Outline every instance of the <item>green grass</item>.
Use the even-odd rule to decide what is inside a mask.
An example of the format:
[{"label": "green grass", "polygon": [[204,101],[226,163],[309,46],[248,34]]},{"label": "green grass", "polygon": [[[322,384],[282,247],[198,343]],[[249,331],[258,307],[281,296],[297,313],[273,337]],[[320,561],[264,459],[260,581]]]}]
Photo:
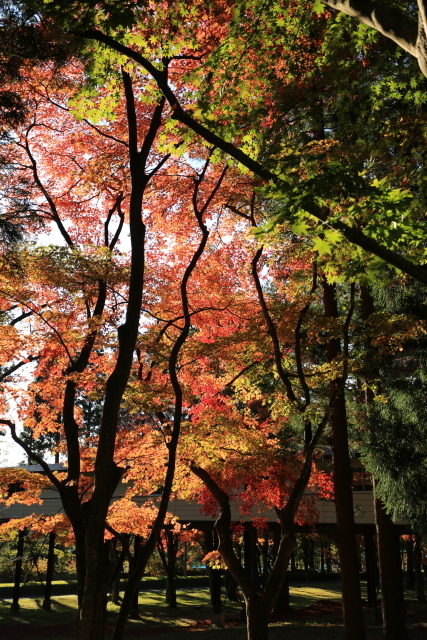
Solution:
[{"label": "green grass", "polygon": [[[53,597],[60,595],[68,595],[77,592],[77,583],[75,579],[63,580],[54,580],[52,583],[52,593]],[[208,576],[204,575],[198,576],[190,576],[186,577],[178,576],[176,579],[177,586],[182,588],[199,586],[207,587],[209,583]],[[21,594],[22,598],[31,598],[44,597],[44,588],[39,581],[30,581],[21,587]],[[142,580],[142,589],[165,589],[166,577],[158,577],[144,576]],[[0,583],[0,598],[8,599],[13,597],[13,583]],[[124,589],[126,582],[125,578],[122,582],[122,588]]]},{"label": "green grass", "polygon": [[[193,624],[195,620],[207,619],[211,618],[211,612],[210,595],[208,589],[190,589],[186,590],[178,589],[177,594],[179,609],[175,611],[170,609],[166,606],[164,592],[160,591],[141,593],[139,599],[140,610],[144,621],[132,623],[139,625],[154,625],[163,624],[168,625],[189,626]],[[10,601],[0,601],[0,621],[6,624],[45,625],[63,623],[71,623],[75,621],[77,606],[77,596],[61,596],[52,599],[52,612],[43,611],[41,598],[21,598],[19,614],[10,614]],[[339,599],[341,595],[339,585],[319,583],[313,586],[290,587],[291,607],[305,607],[319,600]],[[227,601],[224,607],[224,613],[237,615],[241,609],[241,604]],[[119,607],[108,602],[108,619],[113,621]]]},{"label": "green grass", "polygon": [[[137,621],[129,621],[126,637],[130,640],[142,630],[153,628],[156,639],[162,628],[166,631],[170,627],[182,627],[182,633],[176,630],[171,640],[182,640],[186,628],[191,628],[192,640],[196,640],[203,633],[203,640],[240,640],[245,638],[244,624],[238,623],[241,604],[227,602],[223,609],[227,620],[235,620],[235,627],[224,629],[207,628],[206,620],[212,620],[212,610],[209,591],[205,588],[197,589],[177,589],[178,609],[173,611],[166,606],[164,591],[142,592],[139,599],[141,619]],[[77,597],[68,595],[52,598],[52,612],[43,611],[41,598],[22,598],[20,602],[21,608],[19,614],[10,614],[10,601],[0,601],[0,625],[16,627],[16,638],[25,637],[26,629],[39,627],[37,638],[44,637],[43,627],[58,625],[75,624],[77,610]],[[281,638],[280,629],[285,626],[290,633],[289,640],[293,638],[300,639],[298,629],[307,629],[309,640],[318,640],[315,633],[316,629],[323,632],[330,628],[331,634],[327,640],[335,639],[335,635],[342,627],[341,616],[335,612],[326,615],[304,620],[299,618],[273,623],[271,627],[271,638]],[[291,609],[308,607],[318,601],[332,600],[336,601],[341,599],[340,583],[317,583],[290,586]],[[109,602],[107,616],[107,623],[113,626],[119,607]],[[62,636],[60,626],[54,640],[71,640],[72,634],[65,630]],[[413,600],[415,592],[410,592],[405,595]],[[362,596],[365,588],[362,583]],[[200,624],[204,628],[196,629]]]}]

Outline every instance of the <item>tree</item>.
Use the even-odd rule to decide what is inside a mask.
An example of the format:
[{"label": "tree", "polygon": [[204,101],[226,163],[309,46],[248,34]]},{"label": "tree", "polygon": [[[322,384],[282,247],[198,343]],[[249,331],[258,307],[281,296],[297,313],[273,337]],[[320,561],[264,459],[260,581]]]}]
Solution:
[{"label": "tree", "polygon": [[407,10],[405,5],[401,7],[397,6],[388,7],[382,4],[368,0],[322,0],[320,2],[357,19],[362,23],[374,29],[394,42],[402,49],[416,58],[423,74],[427,77],[427,51],[426,47],[427,37],[427,7],[424,0],[418,0],[418,12],[414,6]]},{"label": "tree", "polygon": [[[316,297],[317,273],[315,264],[312,286],[308,288],[307,275],[309,257],[303,246],[298,253],[288,239],[289,253],[287,259],[282,256],[282,267],[277,266],[273,257],[268,256],[274,266],[271,270],[271,292],[262,287],[258,271],[263,249],[258,250],[250,262],[255,299],[261,319],[255,316],[255,331],[251,336],[246,329],[245,354],[252,353],[251,341],[255,341],[257,359],[248,365],[246,359],[233,367],[237,371],[226,385],[223,375],[202,383],[206,389],[197,405],[191,411],[191,423],[184,431],[181,454],[190,469],[206,486],[203,492],[197,484],[193,490],[212,514],[220,510],[215,526],[219,539],[219,553],[244,594],[247,614],[248,639],[264,638],[268,632],[268,618],[274,607],[284,579],[295,541],[294,532],[295,523],[315,518],[310,508],[310,498],[304,500],[304,492],[309,483],[316,484],[316,475],[310,480],[314,455],[330,417],[331,410],[343,389],[347,375],[348,353],[348,329],[353,307],[351,295],[348,313],[342,327],[337,322],[332,329],[334,336],[344,333],[344,357],[338,360],[335,353],[333,364],[325,377],[324,359],[321,366],[311,354],[306,335],[310,334],[312,340],[325,341],[319,335],[319,318],[310,314],[311,301]],[[275,509],[281,525],[280,543],[274,564],[261,592],[247,565],[243,567],[233,547],[230,500],[240,500],[246,515],[253,506],[261,504]],[[238,211],[255,225],[256,208],[254,197],[249,206],[239,206]],[[233,356],[229,349],[225,363],[219,362],[218,372],[230,366]],[[257,364],[271,372],[270,385],[265,373],[260,376]],[[262,342],[259,335],[259,326],[265,326],[266,333]],[[282,269],[286,270],[286,287],[281,286]],[[250,291],[250,286],[238,283],[238,290]],[[282,295],[292,302],[284,302]]]},{"label": "tree", "polygon": [[[37,360],[33,381],[17,394],[22,396],[18,412],[37,439],[38,434],[58,430],[58,415],[61,415],[61,448],[67,456],[67,476],[52,472],[46,462],[19,437],[14,420],[4,417],[0,423],[9,426],[13,438],[33,460],[42,466],[45,476],[58,491],[75,536],[80,614],[78,638],[103,638],[105,596],[113,571],[103,539],[112,495],[126,471],[126,460],[145,429],[156,429],[165,446],[158,454],[166,456],[168,465],[161,481],[163,492],[150,533],[130,580],[137,584],[163,524],[173,480],[176,452],[183,408],[183,395],[178,373],[180,350],[190,335],[193,313],[189,308],[188,283],[210,236],[203,219],[226,173],[218,171],[205,187],[209,163],[209,154],[200,173],[188,165],[181,178],[186,186],[193,179],[193,193],[176,181],[174,205],[181,210],[187,239],[189,223],[194,225],[190,244],[180,253],[175,304],[181,324],[171,323],[177,338],[162,351],[167,364],[166,372],[143,379],[141,373],[149,355],[139,355],[140,362],[134,359],[142,316],[142,298],[145,282],[146,224],[143,220],[143,198],[154,218],[162,218],[161,196],[169,179],[165,166],[172,155],[158,147],[158,133],[163,127],[162,115],[164,100],[124,69],[113,77],[118,101],[110,111],[110,87],[103,85],[93,99],[92,117],[99,118],[100,111],[111,120],[97,125],[87,118],[76,120],[70,110],[73,93],[83,82],[81,65],[75,60],[64,71],[64,79],[72,78],[73,85],[66,88],[50,65],[25,84],[26,97],[32,106],[32,119],[17,132],[9,147],[10,163],[29,180],[28,197],[39,215],[32,229],[36,230],[42,219],[58,228],[63,244],[56,247],[21,247],[19,256],[25,276],[3,267],[1,297],[6,303],[12,301],[32,314],[32,325],[16,335],[13,346],[9,336],[2,344],[2,358],[9,363],[23,347],[32,352],[26,361]],[[148,392],[145,411],[152,412],[153,418],[142,418],[143,428],[132,420],[122,422],[121,408],[136,379],[153,387],[167,381],[167,398],[159,403]],[[102,399],[103,410],[98,432],[84,438],[80,426],[79,403],[82,397]],[[153,236],[147,252],[154,299],[156,295],[156,264],[166,273],[162,259],[154,260],[158,249]],[[116,250],[125,222],[130,234],[129,260]],[[3,416],[16,378],[11,379],[3,389]],[[131,604],[125,595],[120,621],[125,622]],[[150,182],[159,175],[158,188],[150,189]],[[165,237],[160,224],[158,244]],[[162,425],[165,421],[169,424],[164,438]],[[176,140],[172,135],[171,148],[176,149]],[[110,125],[115,118],[114,135]],[[9,375],[17,367],[8,367]],[[164,470],[163,462],[156,467]]]},{"label": "tree", "polygon": [[[199,110],[194,111],[194,104],[182,105],[178,93],[171,88],[161,71],[150,60],[151,55],[150,48],[146,56],[139,51],[138,45],[133,46],[123,42],[110,25],[109,20],[122,21],[124,25],[136,24],[144,30],[148,28],[144,21],[144,13],[124,16],[119,11],[113,19],[110,13],[104,17],[105,31],[92,27],[93,16],[88,16],[88,30],[71,30],[74,35],[85,40],[98,42],[121,55],[125,55],[150,74],[172,109],[171,117],[231,157],[263,180],[277,185],[269,191],[270,196],[282,197],[286,203],[286,212],[275,220],[289,220],[291,212],[308,214],[321,223],[322,233],[328,227],[342,234],[347,240],[421,282],[427,284],[427,276],[417,257],[409,261],[394,245],[394,241],[378,239],[372,231],[378,227],[378,223],[366,231],[359,224],[343,219],[342,215],[330,215],[330,202],[324,207],[324,198],[317,198],[319,184],[333,185],[338,197],[336,203],[338,212],[342,211],[342,193],[349,191],[351,198],[355,198],[357,212],[360,207],[384,212],[386,218],[391,211],[394,219],[405,213],[408,204],[405,195],[389,189],[387,185],[374,182],[370,185],[366,180],[357,178],[355,171],[332,163],[324,167],[325,174],[319,179],[293,183],[278,176],[276,169],[270,170],[268,161],[255,160],[252,153],[245,150],[245,145],[240,143],[239,136],[233,143],[226,140],[229,136],[221,122],[213,122],[209,116],[203,121],[203,101]],[[195,42],[189,37],[186,56],[191,60],[204,59],[211,52],[212,42]],[[231,23],[231,32],[221,35],[226,43],[228,38],[236,36],[241,24]],[[158,27],[154,18],[149,27],[150,33]],[[174,37],[175,44],[180,42],[184,34],[180,33]],[[190,94],[197,100],[197,94],[189,84]],[[205,73],[206,63],[200,66],[201,73]],[[200,112],[201,118],[197,119],[191,114]],[[288,154],[288,159],[292,167],[293,155]],[[176,77],[185,81],[185,76],[178,73]],[[238,21],[243,15],[237,11]],[[100,48],[100,65],[103,54]],[[218,28],[223,30],[223,21]],[[404,239],[407,232],[402,230]],[[306,187],[301,193],[301,186]],[[330,200],[330,192],[326,197]],[[218,47],[221,52],[220,41]]]}]

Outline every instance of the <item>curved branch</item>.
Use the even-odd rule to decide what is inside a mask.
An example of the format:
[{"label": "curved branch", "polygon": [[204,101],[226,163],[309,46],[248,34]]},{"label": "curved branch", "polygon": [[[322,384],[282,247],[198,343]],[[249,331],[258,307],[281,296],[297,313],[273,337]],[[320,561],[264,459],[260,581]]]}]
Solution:
[{"label": "curved branch", "polygon": [[[265,181],[279,184],[280,180],[277,175],[250,157],[232,143],[226,141],[197,121],[180,105],[177,97],[168,84],[164,74],[142,55],[128,47],[117,42],[111,37],[97,30],[90,30],[83,32],[72,31],[73,35],[86,39],[93,39],[105,44],[114,50],[125,55],[139,64],[151,75],[173,110],[172,117],[187,126],[209,143],[217,147]],[[375,255],[394,267],[398,269],[422,283],[427,285],[427,269],[413,262],[397,252],[390,249],[356,229],[340,221],[328,223],[330,227],[340,231],[348,241]],[[308,213],[324,223],[327,222],[321,208],[313,206],[307,209]],[[362,0],[347,0],[351,2],[357,2]]]},{"label": "curved branch", "polygon": [[220,515],[215,524],[215,528],[218,534],[219,542],[218,550],[227,563],[227,566],[234,578],[243,590],[246,597],[255,592],[255,588],[251,583],[251,579],[250,575],[241,565],[235,553],[233,546],[232,538],[230,534],[231,516],[229,497],[219,486],[206,470],[194,464],[190,466],[192,473],[199,477],[217,502],[220,510]]},{"label": "curved branch", "polygon": [[267,326],[267,332],[271,339],[273,346],[273,350],[275,363],[278,374],[285,387],[287,395],[289,400],[299,405],[300,403],[295,394],[288,375],[283,369],[281,349],[276,327],[272,319],[267,306],[257,270],[258,263],[261,257],[263,249],[261,247],[256,253],[252,261],[252,271],[251,271],[255,284],[259,301],[265,322]]},{"label": "curved branch", "polygon": [[[310,394],[310,390],[307,383],[302,364],[301,343],[301,328],[305,318],[311,305],[311,299],[299,313],[298,321],[295,330],[295,355],[297,371],[300,382],[304,392],[305,400],[305,407],[308,407],[311,401]],[[313,260],[313,276],[312,287],[309,295],[313,295],[317,288],[317,261]]]},{"label": "curved branch", "polygon": [[0,375],[0,382],[3,382],[7,377],[26,364],[33,362],[41,358],[39,357],[41,356],[30,356],[25,360],[23,360],[19,362],[12,366]]},{"label": "curved branch", "polygon": [[396,43],[406,51],[415,57],[418,57],[417,47],[418,33],[418,27],[417,22],[409,18],[399,9],[368,0],[322,0],[323,4],[342,12],[352,17],[356,17],[359,21],[371,27]]},{"label": "curved branch", "polygon": [[28,133],[34,125],[30,125],[27,131],[25,142],[25,149],[30,160],[32,167],[33,176],[36,184],[44,196],[48,204],[52,214],[51,217],[56,224],[67,245],[72,247],[74,244],[64,226],[61,220],[54,201],[43,184],[38,174],[37,163],[31,152],[28,141]]},{"label": "curved branch", "polygon": [[30,447],[16,434],[16,428],[15,423],[9,420],[0,419],[0,424],[7,425],[10,429],[11,434],[12,438],[27,454],[27,455],[41,466],[49,479],[59,491],[63,488],[60,482],[52,472],[49,466],[40,455],[32,451]]}]

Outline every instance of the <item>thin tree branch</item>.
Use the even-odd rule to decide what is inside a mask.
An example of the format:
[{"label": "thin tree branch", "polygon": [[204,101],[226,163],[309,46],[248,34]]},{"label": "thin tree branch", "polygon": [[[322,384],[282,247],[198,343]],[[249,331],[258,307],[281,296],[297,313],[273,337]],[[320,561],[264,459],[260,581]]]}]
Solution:
[{"label": "thin tree branch", "polygon": [[10,430],[12,438],[27,454],[28,456],[40,465],[43,469],[46,475],[55,487],[60,491],[62,487],[61,483],[52,472],[49,466],[40,455],[32,451],[30,447],[16,434],[16,427],[14,422],[10,420],[0,419],[0,423],[8,426]]},{"label": "thin tree branch", "polygon": [[23,360],[16,364],[11,367],[2,373],[0,375],[0,382],[3,382],[7,377],[26,364],[33,362],[40,359],[41,356],[30,356],[25,360]]}]

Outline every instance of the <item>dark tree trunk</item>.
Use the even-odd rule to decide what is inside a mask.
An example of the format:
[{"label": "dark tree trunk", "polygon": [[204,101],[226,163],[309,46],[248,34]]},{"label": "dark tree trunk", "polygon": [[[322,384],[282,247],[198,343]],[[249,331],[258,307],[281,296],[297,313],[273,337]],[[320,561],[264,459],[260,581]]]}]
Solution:
[{"label": "dark tree trunk", "polygon": [[[279,592],[274,609],[274,613],[279,614],[288,611],[290,608],[290,602],[289,583],[286,575]],[[277,526],[274,530],[273,535],[274,547],[273,545],[274,553],[274,560],[278,551],[280,543],[280,531]]]},{"label": "dark tree trunk", "polygon": [[308,545],[308,541],[306,536],[304,536],[302,540],[303,563],[306,580],[308,582],[309,559]]},{"label": "dark tree trunk", "polygon": [[111,591],[111,602],[117,605],[119,603],[120,587],[120,583],[123,563],[126,555],[126,551],[124,543],[122,549],[120,556],[118,555],[117,550],[117,539],[115,539],[110,542],[110,559],[114,566],[114,573],[112,578]]},{"label": "dark tree trunk", "polygon": [[111,602],[116,605],[120,604],[119,603],[120,591],[121,571],[120,570],[117,574],[117,575],[112,584],[111,591]]},{"label": "dark tree trunk", "polygon": [[337,521],[337,538],[342,583],[344,627],[346,640],[364,640],[365,636],[360,588],[358,560],[354,519],[352,488],[352,480],[348,447],[347,424],[345,401],[344,395],[342,393],[334,404],[334,411],[331,418],[332,428],[333,463],[334,477],[334,491]]},{"label": "dark tree trunk", "polygon": [[176,585],[175,580],[175,574],[168,571],[166,577],[166,582],[165,599],[167,604],[169,608],[173,609],[177,609]]},{"label": "dark tree trunk", "polygon": [[176,585],[175,576],[176,578],[176,564],[177,544],[177,540],[172,530],[168,529],[166,532],[167,550],[166,582],[166,602],[169,608],[175,609],[177,608]]},{"label": "dark tree trunk", "polygon": [[187,548],[187,541],[184,541],[183,546],[183,577],[187,577],[187,555],[188,557]]},{"label": "dark tree trunk", "polygon": [[[377,567],[375,543],[373,538],[374,530],[371,525],[365,525],[364,532],[366,572],[367,590],[367,600],[368,608],[376,610],[378,606],[376,589],[377,585]],[[375,613],[375,618],[379,618],[378,617]]]},{"label": "dark tree trunk", "polygon": [[251,577],[252,583],[256,588],[258,587],[259,579],[257,562],[256,535],[256,529],[250,524],[245,525],[244,538],[244,565]]},{"label": "dark tree trunk", "polygon": [[265,529],[264,534],[264,539],[262,547],[262,585],[264,586],[266,582],[269,572],[270,567],[269,566],[269,533],[268,529]]},{"label": "dark tree trunk", "polygon": [[309,539],[309,567],[310,571],[314,572],[315,570],[315,561],[314,557],[315,553],[315,543],[313,539]]},{"label": "dark tree trunk", "polygon": [[416,594],[418,603],[426,603],[426,598],[424,590],[424,578],[422,570],[421,555],[422,551],[421,550],[420,538],[419,534],[415,534],[415,540],[413,556],[413,562],[415,574],[416,584]]},{"label": "dark tree trunk", "polygon": [[[207,554],[214,550],[213,533],[213,529],[203,529],[203,541],[204,553]],[[212,588],[213,583],[212,574],[213,570],[208,564],[206,567],[209,580],[210,592],[210,599],[212,605],[213,603],[213,586]]]},{"label": "dark tree trunk", "polygon": [[247,633],[248,640],[266,640],[268,637],[269,614],[264,602],[256,594],[251,598],[246,600]]},{"label": "dark tree trunk", "polygon": [[295,553],[295,551],[293,551],[291,557],[291,572],[295,572],[296,570]]},{"label": "dark tree trunk", "polygon": [[168,571],[167,578],[168,604],[169,608],[177,608],[176,587],[176,559],[178,548],[178,538],[171,530],[167,530],[167,547]]},{"label": "dark tree trunk", "polygon": [[[213,612],[215,616],[220,616],[222,611],[221,586],[221,573],[220,569],[212,569],[212,600]],[[214,529],[213,536],[213,545],[215,550],[217,550],[219,545],[218,534]],[[222,620],[220,621],[221,625],[222,625]]]},{"label": "dark tree trunk", "polygon": [[289,611],[290,607],[290,598],[289,583],[287,577],[286,577],[279,592],[274,609],[274,613],[279,614]]},{"label": "dark tree trunk", "polygon": [[96,531],[94,536],[87,535],[86,566],[86,577],[84,591],[83,602],[80,612],[80,616],[78,628],[78,640],[104,640],[104,634],[105,616],[107,600],[107,593],[110,585],[114,570],[114,566],[109,559],[109,544],[104,542],[102,529],[102,538],[97,540]]},{"label": "dark tree trunk", "polygon": [[413,549],[414,545],[412,539],[407,539],[406,542],[407,567],[407,576],[406,589],[410,590],[414,589],[415,583],[415,575],[413,559]]},{"label": "dark tree trunk", "polygon": [[24,546],[24,541],[26,534],[26,528],[18,531],[18,535],[17,554],[15,564],[14,587],[13,591],[13,595],[11,607],[11,613],[18,613],[20,608],[19,602],[20,594],[20,588],[22,568],[22,561]]},{"label": "dark tree trunk", "polygon": [[225,572],[225,580],[226,598],[231,602],[238,602],[237,583],[233,577],[228,569]]},{"label": "dark tree trunk", "polygon": [[406,640],[408,637],[404,620],[404,605],[401,592],[400,584],[402,577],[398,553],[395,527],[390,517],[386,512],[383,504],[379,499],[375,499],[375,516],[380,574],[382,599],[381,599],[385,640]]},{"label": "dark tree trunk", "polygon": [[54,566],[55,558],[54,554],[55,548],[55,540],[56,536],[55,532],[50,532],[49,537],[48,556],[47,563],[47,567],[45,589],[45,595],[42,606],[44,610],[51,611],[51,590],[54,571]]},{"label": "dark tree trunk", "polygon": [[[132,602],[131,610],[129,616],[130,619],[136,620],[140,619],[139,604],[139,586],[135,591]],[[140,551],[141,543],[141,539],[139,535],[135,535],[134,544],[134,548],[133,561],[130,563],[129,572],[133,571],[138,559]]]},{"label": "dark tree trunk", "polygon": [[331,545],[332,544],[328,543],[328,554],[326,557],[326,569],[328,574],[332,573],[332,568],[331,551]]},{"label": "dark tree trunk", "polygon": [[[348,442],[348,430],[345,397],[343,391],[337,395],[333,404],[331,417],[334,483],[334,494],[337,523],[337,541],[341,571],[344,627],[345,640],[365,640],[365,635],[359,576],[359,568],[354,517],[351,469]],[[338,318],[338,313],[335,286],[327,283],[324,279],[323,286],[324,314],[326,318]],[[340,340],[332,337],[326,344],[326,351],[328,362],[332,361],[340,355]],[[333,384],[338,385],[338,380]]]}]

